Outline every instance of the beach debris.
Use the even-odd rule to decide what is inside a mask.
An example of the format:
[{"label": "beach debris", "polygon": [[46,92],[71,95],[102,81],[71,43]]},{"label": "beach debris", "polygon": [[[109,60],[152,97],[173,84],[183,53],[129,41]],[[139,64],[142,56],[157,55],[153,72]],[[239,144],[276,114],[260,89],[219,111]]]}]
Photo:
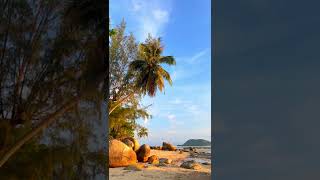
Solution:
[{"label": "beach debris", "polygon": [[148,158],[148,162],[151,164],[159,164],[159,160],[158,156],[154,155],[153,155]]},{"label": "beach debris", "polygon": [[159,161],[160,163],[171,164],[172,162],[172,160],[167,158],[160,158]]},{"label": "beach debris", "polygon": [[149,148],[156,150],[162,150],[162,146],[152,146]]},{"label": "beach debris", "polygon": [[146,144],[145,144],[141,146],[140,147],[136,152],[137,158],[139,162],[147,162],[148,160],[148,158],[150,154],[150,146]]},{"label": "beach debris", "polygon": [[204,162],[201,164],[206,165],[211,165],[211,163],[209,162]]},{"label": "beach debris", "polygon": [[140,171],[142,171],[143,167],[143,165],[139,164],[135,163],[137,164],[133,164],[129,165],[125,168],[123,169],[125,170]]},{"label": "beach debris", "polygon": [[198,153],[197,149],[193,147],[190,147],[188,148],[190,152],[191,151],[195,153]]},{"label": "beach debris", "polygon": [[171,144],[166,142],[163,142],[162,150],[164,150],[175,151],[177,148]]},{"label": "beach debris", "polygon": [[[134,144],[133,145],[132,147],[134,151],[136,151],[140,148],[140,144],[139,143],[135,138],[131,137],[127,137],[121,140],[121,141],[128,145],[128,144],[132,144],[128,141],[130,141]],[[129,146],[130,148],[130,145]]]},{"label": "beach debris", "polygon": [[131,164],[133,164],[137,162],[137,158],[136,154],[132,149],[122,142],[114,139],[109,141],[109,167],[125,167]]},{"label": "beach debris", "polygon": [[202,168],[200,164],[193,160],[189,160],[191,161],[186,161],[181,164],[180,167],[184,168],[189,169],[197,170]]}]

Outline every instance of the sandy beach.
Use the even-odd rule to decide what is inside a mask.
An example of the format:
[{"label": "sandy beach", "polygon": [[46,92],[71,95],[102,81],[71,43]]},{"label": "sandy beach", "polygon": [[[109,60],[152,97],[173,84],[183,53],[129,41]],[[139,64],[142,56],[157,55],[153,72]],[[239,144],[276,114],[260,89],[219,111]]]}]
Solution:
[{"label": "sandy beach", "polygon": [[[169,151],[155,150],[151,150],[151,155],[156,155],[160,158],[167,158],[172,159],[172,163],[164,167],[160,165],[160,167],[146,163],[138,163],[145,166],[141,171],[127,170],[123,167],[119,168],[109,168],[109,180],[148,180],[153,179],[174,180],[211,180],[211,165],[205,165],[201,164],[202,168],[198,170],[185,169],[180,167],[183,161],[185,161],[191,158],[197,160],[198,157],[190,157],[191,154],[188,152],[184,152],[181,154],[177,151]],[[206,159],[206,157],[203,153],[199,160],[205,160],[209,161],[209,159]]]}]

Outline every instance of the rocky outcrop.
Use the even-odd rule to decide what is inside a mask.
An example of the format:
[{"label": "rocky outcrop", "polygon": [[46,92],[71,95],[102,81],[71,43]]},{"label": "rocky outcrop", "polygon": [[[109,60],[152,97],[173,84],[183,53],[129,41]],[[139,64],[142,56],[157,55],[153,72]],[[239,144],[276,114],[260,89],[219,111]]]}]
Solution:
[{"label": "rocky outcrop", "polygon": [[150,146],[145,144],[141,146],[140,147],[136,152],[137,158],[139,162],[147,162],[148,158],[150,154]]},{"label": "rocky outcrop", "polygon": [[176,149],[176,147],[169,143],[165,142],[163,142],[162,150],[175,151]]},{"label": "rocky outcrop", "polygon": [[135,164],[137,162],[137,158],[136,154],[132,149],[122,142],[114,139],[109,141],[109,167],[125,167],[131,164]]}]

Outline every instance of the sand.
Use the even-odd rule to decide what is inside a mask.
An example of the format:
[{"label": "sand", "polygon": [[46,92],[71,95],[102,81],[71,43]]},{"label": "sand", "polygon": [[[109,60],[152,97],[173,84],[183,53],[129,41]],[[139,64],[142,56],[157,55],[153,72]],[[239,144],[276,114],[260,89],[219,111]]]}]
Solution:
[{"label": "sand", "polygon": [[169,151],[155,150],[151,150],[151,155],[156,155],[160,158],[168,158],[173,160],[172,164],[165,167],[157,167],[156,165],[152,165],[145,163],[139,163],[149,166],[141,170],[143,171],[124,170],[124,167],[118,168],[109,168],[109,180],[148,180],[154,179],[173,180],[211,180],[211,165],[202,165],[201,163],[202,168],[198,170],[194,170],[186,169],[179,167],[183,161],[191,157],[189,152],[184,152],[181,154],[179,154],[179,151]]}]

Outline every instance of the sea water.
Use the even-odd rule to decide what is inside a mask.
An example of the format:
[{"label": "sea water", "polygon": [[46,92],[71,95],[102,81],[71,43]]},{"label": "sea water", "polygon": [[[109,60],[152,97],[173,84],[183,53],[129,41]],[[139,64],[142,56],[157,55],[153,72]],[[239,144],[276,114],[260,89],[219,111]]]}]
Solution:
[{"label": "sea water", "polygon": [[[194,148],[200,153],[204,153],[210,155],[210,157],[211,157],[211,146],[177,146],[177,149],[181,149],[181,150],[185,148],[190,148],[190,147]],[[208,162],[206,163],[211,163],[211,158],[192,157],[190,157],[186,159],[186,161],[193,160],[199,163],[203,163]]]}]

